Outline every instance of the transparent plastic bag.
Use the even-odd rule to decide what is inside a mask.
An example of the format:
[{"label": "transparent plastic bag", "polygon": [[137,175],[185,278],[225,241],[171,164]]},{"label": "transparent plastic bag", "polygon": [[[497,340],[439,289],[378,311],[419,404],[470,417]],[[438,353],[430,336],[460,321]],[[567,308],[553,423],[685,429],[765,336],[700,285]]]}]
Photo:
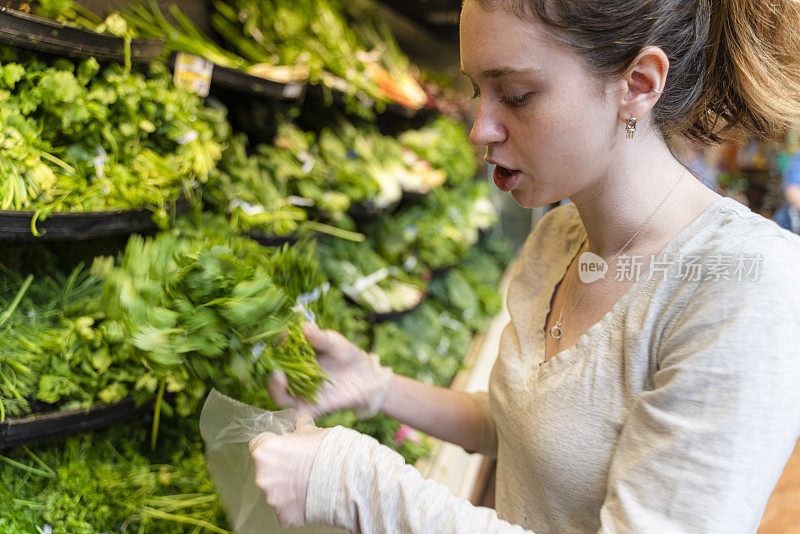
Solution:
[{"label": "transparent plastic bag", "polygon": [[226,396],[214,389],[207,397],[200,418],[200,429],[206,450],[206,465],[213,479],[230,525],[236,534],[260,534],[285,531],[312,534],[329,534],[343,531],[328,527],[318,526],[284,529],[280,526],[275,510],[267,504],[263,493],[255,484],[254,466],[249,450],[249,440],[266,431],[282,434],[294,431],[295,411],[290,409],[275,412],[271,412],[248,405]]}]

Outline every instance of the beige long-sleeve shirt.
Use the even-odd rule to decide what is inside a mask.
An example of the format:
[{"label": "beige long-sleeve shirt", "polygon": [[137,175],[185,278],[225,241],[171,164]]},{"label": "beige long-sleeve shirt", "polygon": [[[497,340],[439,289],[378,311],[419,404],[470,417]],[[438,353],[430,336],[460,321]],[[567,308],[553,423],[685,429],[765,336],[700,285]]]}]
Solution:
[{"label": "beige long-sleeve shirt", "polygon": [[[307,502],[307,519],[362,532],[519,532],[551,533],[686,532],[755,532],[767,500],[800,433],[800,239],[731,199],[721,197],[668,244],[617,303],[570,348],[543,364],[544,326],[552,292],[585,238],[585,230],[573,203],[548,212],[528,238],[508,292],[509,323],[503,334],[487,394],[475,394],[485,422],[481,452],[497,456],[496,512],[454,497],[444,486],[425,479],[391,450],[350,430],[336,428],[325,438],[312,471]],[[636,275],[631,270],[606,275]],[[616,264],[636,265],[621,257]]]}]

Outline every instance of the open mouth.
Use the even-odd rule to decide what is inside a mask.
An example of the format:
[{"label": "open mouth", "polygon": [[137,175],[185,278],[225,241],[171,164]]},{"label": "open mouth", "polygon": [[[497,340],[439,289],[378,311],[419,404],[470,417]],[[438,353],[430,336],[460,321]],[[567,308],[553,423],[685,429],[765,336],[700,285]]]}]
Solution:
[{"label": "open mouth", "polygon": [[504,191],[511,191],[519,180],[520,174],[519,170],[509,169],[496,164],[493,178],[497,187]]}]

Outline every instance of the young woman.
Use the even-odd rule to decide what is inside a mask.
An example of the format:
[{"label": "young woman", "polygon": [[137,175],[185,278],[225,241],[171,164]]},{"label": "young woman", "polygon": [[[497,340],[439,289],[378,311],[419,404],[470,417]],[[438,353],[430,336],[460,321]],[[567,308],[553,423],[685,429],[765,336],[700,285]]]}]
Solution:
[{"label": "young woman", "polygon": [[307,326],[306,332],[332,382],[322,388],[319,405],[307,405],[287,395],[284,377],[275,376],[269,388],[274,401],[317,415],[346,407],[366,416],[379,410],[422,431],[474,451],[497,456],[497,511],[475,507],[419,474],[392,451],[348,428],[316,429],[307,414],[299,416],[296,432],[285,436],[259,435],[251,444],[259,486],[286,524],[323,523],[363,532],[755,532],[769,496],[800,432],[800,239],[734,201],[715,194],[692,177],[669,149],[685,139],[713,144],[726,129],[742,127],[765,137],[800,115],[800,4],[791,0],[571,0],[465,0],[461,22],[462,71],[472,80],[478,104],[471,141],[487,147],[486,160],[496,165],[494,182],[524,207],[537,207],[568,197],[572,202],[548,212],[529,236],[507,298],[511,321],[504,331],[488,394],[468,394],[430,387],[396,375],[337,334]]}]

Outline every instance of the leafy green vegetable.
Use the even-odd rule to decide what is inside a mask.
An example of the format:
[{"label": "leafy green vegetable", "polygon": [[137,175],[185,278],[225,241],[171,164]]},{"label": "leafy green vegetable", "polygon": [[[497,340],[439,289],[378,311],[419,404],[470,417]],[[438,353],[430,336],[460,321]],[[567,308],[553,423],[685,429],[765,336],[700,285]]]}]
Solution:
[{"label": "leafy green vegetable", "polygon": [[51,66],[8,47],[0,47],[0,124],[4,132],[2,146],[5,156],[0,164],[0,209],[35,210],[44,216],[53,211],[93,211],[145,207],[157,210],[161,220],[165,219],[164,206],[183,192],[189,194],[196,183],[205,181],[221,156],[222,146],[229,129],[222,110],[203,106],[199,97],[175,87],[166,66],[154,63],[146,74],[130,71],[113,64],[104,69],[91,57],[76,64],[61,58]]},{"label": "leafy green vegetable", "polygon": [[122,14],[127,23],[144,37],[153,38],[166,38],[165,48],[167,52],[173,50],[186,52],[206,59],[219,66],[236,69],[244,67],[246,63],[244,59],[224,49],[218,45],[200,30],[173,4],[169,9],[171,14],[178,23],[177,27],[167,19],[159,7],[157,1],[151,0],[147,3],[140,1],[134,3],[130,9]]},{"label": "leafy green vegetable", "polygon": [[93,13],[76,2],[72,0],[40,0],[34,3],[33,8],[34,13],[39,16],[52,19],[63,24],[93,30],[98,26],[102,24],[102,20]]},{"label": "leafy green vegetable", "polygon": [[403,263],[411,252],[425,266],[432,269],[440,269],[457,264],[478,240],[480,231],[489,228],[497,218],[493,205],[488,200],[488,182],[467,182],[458,187],[440,188],[427,195],[421,203],[412,205],[391,217],[374,222],[365,228],[367,235],[376,243],[376,248],[387,261],[396,264]]},{"label": "leafy green vegetable", "polygon": [[476,154],[469,141],[467,133],[462,123],[446,117],[438,117],[422,129],[405,131],[398,138],[399,142],[409,148],[436,168],[446,171],[449,183],[456,185],[462,184],[472,179],[477,172]]},{"label": "leafy green vegetable", "polygon": [[173,534],[188,532],[228,533],[222,508],[207,473],[196,421],[176,421],[164,429],[168,437],[154,453],[145,448],[147,432],[139,420],[104,431],[70,438],[65,441],[3,451],[0,462],[0,497],[5,504],[0,510],[0,531],[12,533],[40,532],[47,524],[56,532],[95,534],[99,532],[155,532]]},{"label": "leafy green vegetable", "polygon": [[426,301],[419,309],[404,317],[397,323],[384,323],[375,327],[375,339],[372,351],[380,355],[382,363],[390,366],[397,372],[424,382],[446,387],[460,368],[461,363],[467,352],[474,332],[454,317],[438,303]]},{"label": "leafy green vegetable", "polygon": [[463,261],[442,276],[434,278],[430,285],[430,296],[446,307],[451,314],[474,331],[481,331],[492,317],[500,311],[501,300],[497,287],[504,269],[513,257],[513,252],[505,241],[498,236],[487,236],[471,249]]},{"label": "leafy green vegetable", "polygon": [[402,268],[388,265],[371,247],[369,243],[350,243],[339,240],[326,240],[320,245],[319,252],[320,260],[326,272],[331,279],[350,299],[374,313],[387,313],[395,311],[405,311],[419,304],[424,298],[425,282],[406,273]]},{"label": "leafy green vegetable", "polygon": [[[299,316],[291,311],[291,302],[282,288],[275,283],[255,244],[224,234],[214,234],[212,229],[195,238],[167,233],[149,241],[133,236],[117,266],[109,259],[96,261],[92,271],[106,280],[100,306],[109,327],[123,333],[121,342],[115,349],[116,357],[140,360],[148,371],[136,383],[150,396],[158,383],[166,383],[170,392],[175,394],[175,407],[181,415],[188,415],[205,392],[207,383],[229,393],[262,388],[268,372],[279,369],[288,375],[291,393],[309,398],[325,376],[315,362],[312,350],[299,331]],[[288,330],[289,338],[281,339]]]}]

